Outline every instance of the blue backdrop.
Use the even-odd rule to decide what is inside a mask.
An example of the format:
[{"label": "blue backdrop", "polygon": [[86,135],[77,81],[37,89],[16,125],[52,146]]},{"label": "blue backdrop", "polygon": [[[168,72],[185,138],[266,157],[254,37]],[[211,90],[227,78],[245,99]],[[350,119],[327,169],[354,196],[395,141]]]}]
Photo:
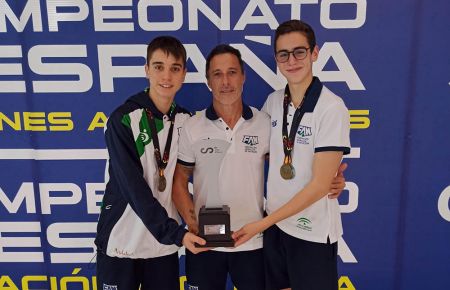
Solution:
[{"label": "blue backdrop", "polygon": [[[284,86],[283,78],[277,73],[271,45],[273,31],[280,23],[293,17],[308,21],[315,29],[321,51],[314,69],[316,74],[331,89],[343,98],[351,114],[352,153],[346,160],[350,166],[346,173],[347,189],[340,198],[345,233],[339,244],[340,289],[450,289],[450,146],[449,121],[450,95],[449,20],[450,2],[443,0],[426,1],[422,0],[278,0],[222,1],[94,0],[34,0],[22,1],[0,0],[0,289],[95,289],[94,236],[104,184],[105,149],[103,129],[108,114],[128,97],[147,86],[143,68],[147,43],[155,36],[169,34],[178,37],[188,49],[188,75],[176,101],[194,112],[205,107],[212,101],[204,77],[205,55],[218,43],[229,43],[241,50],[246,66],[245,102],[260,108],[270,92]],[[179,283],[184,288],[184,268]]]}]

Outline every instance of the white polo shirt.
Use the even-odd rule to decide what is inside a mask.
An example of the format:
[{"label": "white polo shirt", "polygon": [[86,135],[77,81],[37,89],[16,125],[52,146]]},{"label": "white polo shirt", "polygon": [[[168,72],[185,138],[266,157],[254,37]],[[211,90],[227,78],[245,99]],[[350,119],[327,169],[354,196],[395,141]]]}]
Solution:
[{"label": "white polo shirt", "polygon": [[[233,129],[229,128],[227,124],[217,115],[212,106],[200,112],[186,121],[182,128],[179,140],[178,163],[189,166],[194,166],[193,177],[193,196],[195,211],[197,215],[201,206],[205,205],[209,206],[226,205],[230,206],[230,214],[231,230],[236,231],[246,224],[263,218],[264,186],[264,168],[265,156],[269,149],[270,119],[266,114],[248,106],[244,105],[242,116]],[[257,235],[246,243],[234,249],[218,248],[213,250],[226,252],[250,250],[262,248],[262,235]]]},{"label": "white polo shirt", "polygon": [[[349,113],[342,99],[334,94],[324,86],[320,92],[321,82],[315,77],[308,91],[304,104],[306,111],[301,121],[294,140],[295,144],[292,153],[292,163],[295,169],[295,177],[290,180],[283,179],[280,174],[280,168],[283,163],[284,155],[282,140],[283,109],[284,89],[276,91],[270,94],[262,110],[268,113],[271,117],[270,162],[267,189],[267,200],[266,209],[269,214],[282,206],[286,203],[309,183],[312,177],[312,170],[313,160],[315,152],[332,151],[341,151],[345,154],[350,153],[349,122]],[[304,210],[278,223],[278,227],[289,235],[308,241],[326,243],[328,236],[331,243],[336,242],[343,232],[339,207],[337,199],[330,199],[326,196]],[[295,111],[295,106],[290,102],[287,119],[289,133]]]}]

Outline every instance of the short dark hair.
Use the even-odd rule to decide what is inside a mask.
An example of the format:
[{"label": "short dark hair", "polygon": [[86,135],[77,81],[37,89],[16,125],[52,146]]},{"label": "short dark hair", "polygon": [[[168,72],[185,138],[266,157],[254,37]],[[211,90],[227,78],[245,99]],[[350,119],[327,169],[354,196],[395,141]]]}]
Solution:
[{"label": "short dark hair", "polygon": [[187,57],[186,51],[183,45],[177,38],[170,36],[160,36],[155,38],[148,44],[147,49],[147,65],[148,65],[153,53],[157,50],[160,49],[168,55],[173,55],[176,60],[181,59],[184,67],[186,66],[186,61]]},{"label": "short dark hair", "polygon": [[284,22],[279,25],[275,32],[274,41],[274,45],[273,45],[275,53],[278,51],[276,47],[278,38],[282,35],[287,34],[293,32],[298,32],[302,34],[307,38],[308,43],[311,53],[316,45],[316,40],[314,31],[310,25],[305,22],[298,20],[292,19],[294,20],[289,20]]},{"label": "short dark hair", "polygon": [[240,65],[241,71],[243,74],[244,72],[244,63],[242,59],[241,54],[239,50],[229,45],[225,44],[220,44],[211,50],[211,51],[208,55],[206,61],[206,69],[205,73],[208,80],[208,73],[210,65],[210,63],[213,57],[217,55],[230,53],[231,54],[237,57],[238,60]]}]

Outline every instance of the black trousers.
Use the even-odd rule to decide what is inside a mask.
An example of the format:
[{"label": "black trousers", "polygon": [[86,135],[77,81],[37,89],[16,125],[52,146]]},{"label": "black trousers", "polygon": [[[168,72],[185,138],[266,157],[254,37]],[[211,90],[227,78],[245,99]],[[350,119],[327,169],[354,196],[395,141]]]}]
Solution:
[{"label": "black trousers", "polygon": [[179,266],[178,253],[160,257],[145,259],[135,259],[110,257],[98,251],[97,256],[97,290],[162,290],[180,290],[179,273]]}]

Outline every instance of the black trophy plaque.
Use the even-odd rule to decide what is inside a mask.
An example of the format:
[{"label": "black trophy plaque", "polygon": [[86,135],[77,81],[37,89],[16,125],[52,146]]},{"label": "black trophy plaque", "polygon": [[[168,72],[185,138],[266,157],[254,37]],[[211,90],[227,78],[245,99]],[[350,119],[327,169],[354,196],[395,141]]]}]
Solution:
[{"label": "black trophy plaque", "polygon": [[200,245],[196,244],[196,247],[234,247],[234,241],[231,236],[230,223],[230,210],[229,206],[224,205],[220,207],[211,207],[207,208],[204,206],[201,207],[199,213],[199,236],[207,241],[205,245]]}]

